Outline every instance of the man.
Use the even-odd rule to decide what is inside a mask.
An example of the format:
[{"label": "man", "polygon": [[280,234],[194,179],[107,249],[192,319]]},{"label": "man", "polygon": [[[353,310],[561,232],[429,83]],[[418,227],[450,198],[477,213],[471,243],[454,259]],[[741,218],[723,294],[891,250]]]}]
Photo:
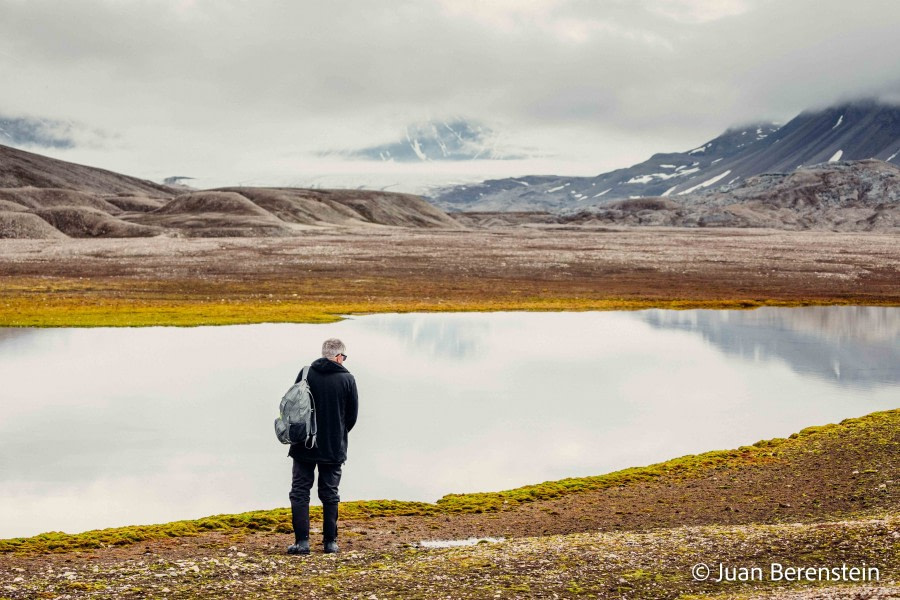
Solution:
[{"label": "man", "polygon": [[[307,379],[313,399],[318,430],[314,448],[306,448],[304,444],[292,444],[289,453],[293,460],[293,475],[290,496],[295,543],[288,548],[288,554],[309,554],[309,510],[310,492],[314,477],[314,472],[318,467],[318,496],[323,506],[323,544],[325,553],[338,553],[337,536],[337,526],[339,495],[338,488],[342,473],[342,465],[346,460],[348,433],[356,423],[358,411],[358,397],[355,379],[343,365],[347,358],[345,345],[339,339],[328,339],[322,345],[322,357],[311,363]],[[295,381],[301,381],[302,370]]]}]

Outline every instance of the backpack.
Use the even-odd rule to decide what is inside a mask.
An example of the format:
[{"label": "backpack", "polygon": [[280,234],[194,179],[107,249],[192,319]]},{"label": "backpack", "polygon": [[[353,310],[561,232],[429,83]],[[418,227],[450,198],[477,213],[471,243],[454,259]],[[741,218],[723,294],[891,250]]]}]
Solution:
[{"label": "backpack", "polygon": [[310,366],[305,366],[301,373],[301,379],[289,388],[281,400],[279,408],[280,417],[275,420],[274,424],[276,436],[282,444],[303,444],[305,448],[310,449],[316,446],[317,426],[314,401],[307,379]]}]

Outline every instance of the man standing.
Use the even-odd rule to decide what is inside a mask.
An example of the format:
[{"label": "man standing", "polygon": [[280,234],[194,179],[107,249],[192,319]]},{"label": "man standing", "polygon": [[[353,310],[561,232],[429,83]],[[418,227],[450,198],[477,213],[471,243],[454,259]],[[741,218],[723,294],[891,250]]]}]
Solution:
[{"label": "man standing", "polygon": [[[292,444],[289,453],[293,460],[293,475],[290,496],[295,543],[288,548],[288,554],[309,554],[309,510],[310,492],[314,478],[314,471],[318,467],[318,496],[323,506],[323,541],[325,553],[338,553],[337,536],[337,526],[339,497],[338,488],[342,473],[342,465],[346,460],[348,433],[356,423],[358,411],[358,397],[355,379],[343,365],[347,358],[345,345],[339,339],[328,339],[322,345],[322,357],[311,363],[307,379],[313,399],[318,429],[316,443],[313,448],[306,448],[304,444]],[[301,381],[302,369],[296,380]]]}]

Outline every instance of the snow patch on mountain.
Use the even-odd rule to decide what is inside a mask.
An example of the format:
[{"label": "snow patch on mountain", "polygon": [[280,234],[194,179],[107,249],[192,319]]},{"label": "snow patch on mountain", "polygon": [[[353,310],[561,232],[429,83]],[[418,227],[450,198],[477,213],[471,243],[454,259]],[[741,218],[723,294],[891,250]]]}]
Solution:
[{"label": "snow patch on mountain", "polygon": [[707,180],[699,184],[685,190],[679,193],[678,195],[688,194],[695,191],[699,189],[708,187],[714,184],[722,179],[732,172],[731,170],[727,170],[722,173]]},{"label": "snow patch on mountain", "polygon": [[705,153],[707,149],[711,146],[711,143],[707,143],[707,144],[689,151],[687,153],[692,155],[695,154]]}]

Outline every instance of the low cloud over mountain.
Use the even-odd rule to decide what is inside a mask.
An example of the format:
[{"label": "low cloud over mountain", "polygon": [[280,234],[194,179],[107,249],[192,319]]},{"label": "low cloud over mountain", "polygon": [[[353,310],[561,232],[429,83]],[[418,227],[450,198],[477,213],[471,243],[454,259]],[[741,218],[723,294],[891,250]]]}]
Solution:
[{"label": "low cloud over mountain", "polygon": [[435,120],[407,126],[401,138],[388,143],[345,152],[335,153],[352,158],[374,160],[404,162],[485,160],[504,160],[525,158],[524,154],[505,149],[500,146],[497,133],[484,124],[461,119]]}]

